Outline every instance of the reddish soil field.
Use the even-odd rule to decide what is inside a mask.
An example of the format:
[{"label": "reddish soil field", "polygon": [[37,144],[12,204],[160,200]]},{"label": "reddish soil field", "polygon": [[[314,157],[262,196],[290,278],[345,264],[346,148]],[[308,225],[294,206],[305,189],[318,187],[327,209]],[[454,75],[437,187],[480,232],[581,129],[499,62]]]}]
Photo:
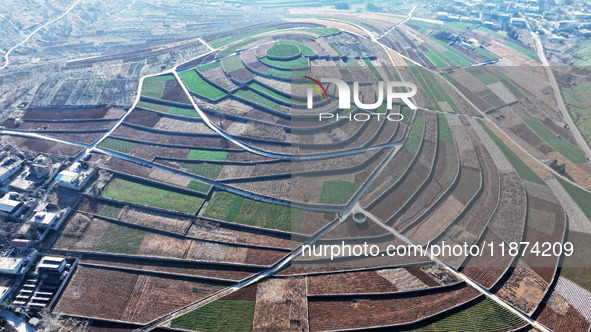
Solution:
[{"label": "reddish soil field", "polygon": [[257,294],[253,327],[253,331],[304,331],[308,329],[307,305],[306,288],[305,278],[298,277],[296,278],[273,278],[265,280],[259,284]]},{"label": "reddish soil field", "polygon": [[164,93],[161,99],[188,104],[191,103],[176,79],[166,81]]},{"label": "reddish soil field", "polygon": [[30,151],[48,154],[72,157],[76,155],[81,152],[84,148],[73,145],[49,141],[41,139],[23,137],[11,136],[2,136],[12,145],[17,148]]},{"label": "reddish soil field", "polygon": [[[499,279],[507,270],[513,259],[507,255],[503,258],[498,251],[499,248],[495,248],[494,257],[491,253],[488,244],[485,248],[481,248],[483,251],[482,256],[469,258],[461,272],[488,289],[492,288]],[[492,242],[496,244],[503,242],[492,231],[487,230],[483,239],[487,244]]]},{"label": "reddish soil field", "polygon": [[314,331],[325,330],[363,328],[374,326],[384,326],[408,323],[431,316],[473,299],[479,295],[478,290],[462,285],[453,290],[449,289],[437,291],[428,291],[412,294],[388,296],[381,296],[374,298],[357,298],[346,299],[342,298],[322,299],[309,298],[309,308],[310,330]]},{"label": "reddish soil field", "polygon": [[379,293],[394,292],[399,291],[397,287],[374,271],[362,271],[355,272],[328,274],[308,277],[307,281],[308,287],[308,294],[312,295],[319,294],[341,294],[364,293]]},{"label": "reddish soil field", "polygon": [[89,145],[93,143],[106,133],[104,132],[100,132],[96,133],[47,133],[48,136],[65,139],[70,141],[77,142]]},{"label": "reddish soil field", "polygon": [[406,270],[428,286],[433,287],[440,286],[440,284],[428,274],[418,267],[407,267]]},{"label": "reddish soil field", "polygon": [[111,136],[116,138],[117,137],[139,140],[146,142],[165,144],[184,146],[189,146],[197,148],[201,147],[238,149],[238,147],[222,138],[206,137],[200,136],[175,135],[160,133],[155,133],[142,130],[127,126],[124,123],[116,129]]},{"label": "reddish soil field", "polygon": [[550,285],[546,282],[521,260],[519,260],[517,265],[512,272],[510,277],[505,281],[500,289],[495,293],[501,298],[527,314],[532,314],[541,302],[544,295],[549,286]]},{"label": "reddish soil field", "polygon": [[125,122],[150,128],[154,127],[162,117],[162,116],[156,113],[137,109],[135,109],[125,118]]},{"label": "reddish soil field", "polygon": [[[560,298],[560,300],[552,298],[556,295],[554,293],[546,305],[545,303],[542,310],[537,318],[540,323],[554,331],[585,332],[589,331],[591,324],[573,307],[564,300]],[[563,302],[561,303],[555,303],[557,302]]]},{"label": "reddish soil field", "polygon": [[301,226],[300,233],[310,235],[314,233],[332,221],[336,218],[336,213],[325,213],[309,211],[306,211],[304,219]]},{"label": "reddish soil field", "polygon": [[59,108],[55,109],[51,108],[30,108],[26,110],[22,118],[25,119],[43,119],[52,120],[75,119],[97,119],[102,118],[106,115],[109,108],[87,108],[67,109]]},{"label": "reddish soil field", "polygon": [[68,286],[56,306],[55,311],[67,315],[82,316],[142,323],[146,323],[156,318],[207,296],[223,288],[221,284],[188,281],[180,279],[158,277],[147,274],[142,274],[83,266],[79,266]]}]

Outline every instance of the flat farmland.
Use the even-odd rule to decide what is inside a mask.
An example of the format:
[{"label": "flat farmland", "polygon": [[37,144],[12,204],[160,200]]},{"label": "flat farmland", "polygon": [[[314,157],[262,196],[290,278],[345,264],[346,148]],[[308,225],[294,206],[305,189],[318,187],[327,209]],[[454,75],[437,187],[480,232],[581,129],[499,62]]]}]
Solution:
[{"label": "flat farmland", "polygon": [[216,283],[194,282],[172,278],[166,278],[132,272],[122,271],[85,266],[79,266],[62,296],[56,306],[55,311],[67,315],[92,317],[111,320],[119,320],[131,322],[146,323],[162,315],[205,297],[223,288],[223,284]]},{"label": "flat farmland", "polygon": [[119,220],[135,224],[176,233],[182,233],[189,227],[191,220],[187,218],[176,216],[162,212],[158,212],[136,207],[125,206],[122,210],[119,216]]},{"label": "flat farmland", "polygon": [[56,142],[47,141],[47,140],[33,138],[13,136],[2,135],[10,144],[21,149],[29,151],[48,154],[62,156],[72,157],[76,155],[81,152],[83,148],[79,146]]},{"label": "flat farmland", "polygon": [[269,246],[279,248],[292,248],[294,244],[289,235],[277,234],[261,230],[257,230],[242,228],[239,226],[233,227],[213,221],[198,218],[188,231],[187,236],[202,239],[213,240],[234,243],[247,244],[263,246]]},{"label": "flat farmland", "polygon": [[454,289],[447,289],[443,292],[428,291],[404,296],[381,296],[377,298],[334,298],[330,300],[315,299],[309,298],[309,308],[310,330],[314,331],[340,329],[365,328],[373,326],[386,326],[407,323],[422,319],[441,312],[450,307],[464,303],[478,296],[478,291],[467,286],[461,286]]},{"label": "flat farmland", "polygon": [[304,277],[294,277],[290,278],[271,278],[260,283],[258,288],[256,302],[253,330],[262,331],[302,331],[307,329],[308,325],[308,316],[306,290],[306,283]]},{"label": "flat farmland", "polygon": [[303,216],[303,211],[284,206],[277,205],[253,200],[225,192],[219,191],[214,194],[210,201],[208,201],[200,213],[201,216],[205,217],[248,225],[287,231],[292,231],[292,223],[301,223]]},{"label": "flat farmland", "polygon": [[361,271],[355,272],[328,274],[307,277],[308,294],[314,295],[323,294],[340,294],[363,293],[376,293],[395,292],[399,290],[394,284],[383,277],[375,271]]},{"label": "flat farmland", "polygon": [[105,188],[101,194],[102,197],[155,207],[165,209],[177,211],[190,214],[195,213],[202,201],[202,199],[198,197],[175,191],[168,189],[161,188],[137,181],[115,177]]}]

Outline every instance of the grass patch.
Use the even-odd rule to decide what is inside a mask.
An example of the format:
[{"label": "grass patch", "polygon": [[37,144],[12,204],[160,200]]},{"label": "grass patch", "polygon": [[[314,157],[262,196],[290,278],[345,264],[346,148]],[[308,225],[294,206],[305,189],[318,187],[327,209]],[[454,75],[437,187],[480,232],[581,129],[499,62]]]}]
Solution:
[{"label": "grass patch", "polygon": [[202,201],[201,198],[165,189],[159,188],[131,180],[116,177],[108,184],[101,194],[102,197],[118,200],[165,209],[177,211],[191,214],[195,212]]},{"label": "grass patch", "polygon": [[226,95],[226,92],[212,85],[206,81],[194,70],[189,70],[179,74],[187,86],[188,89],[194,93],[212,100],[216,100]]},{"label": "grass patch", "polygon": [[167,80],[168,81],[174,79],[174,76],[170,74],[166,74],[166,75],[147,77],[143,80],[141,94],[143,96],[160,99],[163,96]]},{"label": "grass patch", "polygon": [[239,55],[235,55],[230,57],[224,58],[221,61],[223,67],[226,72],[230,72],[238,70],[245,68],[243,63]]},{"label": "grass patch", "polygon": [[285,44],[277,43],[279,44],[274,44],[267,52],[267,56],[278,57],[282,57],[282,58],[295,56],[296,55],[300,53],[300,52],[299,48],[295,45],[289,44]]},{"label": "grass patch", "polygon": [[220,61],[216,61],[208,64],[201,65],[195,68],[200,72],[203,72],[220,67],[221,63]]},{"label": "grass patch", "polygon": [[447,64],[447,62],[446,62],[440,58],[437,54],[432,51],[425,51],[424,53],[429,59],[436,67],[442,66],[446,66]]},{"label": "grass patch", "polygon": [[316,55],[316,52],[315,52],[308,46],[302,43],[297,41],[286,40],[283,40],[276,42],[275,45],[280,45],[284,44],[285,45],[290,45],[297,46],[301,52],[302,56],[311,56]]},{"label": "grass patch", "polygon": [[[234,95],[241,98],[255,103],[256,104],[267,107],[274,110],[281,110],[282,105],[274,101],[264,97],[249,89],[240,89],[234,93]],[[286,72],[289,76],[290,72],[288,71],[284,71],[276,70],[274,71],[281,72]]]},{"label": "grass patch", "polygon": [[203,150],[202,150],[196,149],[190,151],[185,159],[205,160],[222,161],[226,160],[226,159],[228,152],[226,151]]},{"label": "grass patch", "polygon": [[324,181],[323,184],[321,193],[319,203],[324,204],[346,204],[351,198],[361,185],[361,184],[356,182],[342,181]]},{"label": "grass patch", "polygon": [[110,205],[104,204],[99,214],[104,217],[114,219],[118,219],[120,214],[123,208],[112,205]]},{"label": "grass patch", "polygon": [[554,230],[556,217],[555,213],[547,211],[530,208],[528,210],[527,226],[530,227],[548,235],[552,235]]},{"label": "grass patch", "polygon": [[410,152],[414,154],[417,152],[420,145],[423,134],[424,126],[424,120],[421,118],[416,118],[412,126],[408,139],[405,144],[405,146]]},{"label": "grass patch", "polygon": [[174,107],[162,104],[154,103],[153,102],[139,101],[136,107],[139,107],[159,112],[183,116],[200,118],[200,115],[196,110],[192,108]]},{"label": "grass patch", "polygon": [[438,137],[439,141],[444,142],[453,143],[454,141],[452,133],[449,124],[446,119],[444,114],[439,113],[437,114],[438,126]]},{"label": "grass patch", "polygon": [[112,223],[108,227],[95,248],[95,251],[100,252],[105,252],[125,254],[136,254],[147,232],[138,229]]},{"label": "grass patch", "polygon": [[510,162],[517,172],[521,178],[527,180],[542,184],[546,183],[533,171],[499,138],[480,120],[478,120],[480,124],[501,150]]},{"label": "grass patch", "polygon": [[581,150],[576,146],[566,141],[561,139],[555,134],[542,124],[538,120],[534,118],[528,118],[524,120],[528,125],[531,128],[546,142],[550,145],[557,151],[571,161],[575,163],[586,162],[585,156]]},{"label": "grass patch", "polygon": [[382,77],[375,67],[371,61],[371,60],[366,58],[366,59],[363,60],[364,62],[369,68],[375,76],[376,78],[381,79],[382,79]]},{"label": "grass patch", "polygon": [[292,221],[303,218],[303,211],[284,206],[252,200],[244,197],[221,191],[217,191],[206,204],[200,213],[201,216],[241,224],[279,230],[288,231],[292,231]]},{"label": "grass patch", "polygon": [[214,180],[218,178],[224,166],[220,164],[204,163],[183,163],[182,167],[186,169],[186,171],[193,174],[202,176]]},{"label": "grass patch", "polygon": [[261,92],[287,103],[291,103],[291,98],[282,94],[279,93],[271,89],[256,82],[253,82],[249,84],[250,88]]},{"label": "grass patch", "polygon": [[485,48],[478,47],[474,49],[474,51],[490,59],[497,59],[498,57],[497,55],[485,49]]},{"label": "grass patch", "polygon": [[309,62],[308,58],[304,57],[299,57],[294,59],[288,60],[273,60],[266,57],[262,57],[264,58],[260,58],[260,61],[271,66],[288,69],[295,67],[307,67],[309,66]]},{"label": "grass patch", "polygon": [[221,331],[252,331],[256,301],[221,300],[217,300],[176,318],[171,321],[171,327],[210,332]]},{"label": "grass patch", "polygon": [[523,320],[506,309],[497,304],[493,301],[487,298],[483,298],[472,305],[462,310],[444,314],[443,317],[439,318],[434,322],[420,328],[412,330],[413,332],[424,331],[434,332],[453,331],[479,331],[488,332],[506,330],[511,330],[523,324]]},{"label": "grass patch", "polygon": [[559,177],[555,176],[558,181],[581,209],[585,215],[589,218],[591,218],[591,193],[588,192],[566,181]]},{"label": "grass patch", "polygon": [[476,78],[486,85],[489,85],[497,82],[497,79],[487,73],[483,73],[476,75]]},{"label": "grass patch", "polygon": [[128,141],[115,138],[107,137],[106,139],[100,142],[98,146],[104,148],[116,151],[127,154],[128,153],[134,148],[136,144],[137,143]]},{"label": "grass patch", "polygon": [[210,190],[211,186],[209,184],[194,180],[191,180],[191,181],[187,186],[186,188],[192,190],[204,193],[206,193]]}]

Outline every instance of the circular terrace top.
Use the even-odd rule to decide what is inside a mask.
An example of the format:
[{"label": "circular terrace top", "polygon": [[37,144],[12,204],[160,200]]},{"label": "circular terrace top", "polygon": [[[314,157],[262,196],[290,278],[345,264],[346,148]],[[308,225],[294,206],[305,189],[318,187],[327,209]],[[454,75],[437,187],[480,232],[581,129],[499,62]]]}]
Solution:
[{"label": "circular terrace top", "polygon": [[295,45],[289,44],[279,43],[281,44],[276,44],[267,50],[266,54],[269,59],[284,60],[292,59],[297,57],[302,53],[299,47]]}]

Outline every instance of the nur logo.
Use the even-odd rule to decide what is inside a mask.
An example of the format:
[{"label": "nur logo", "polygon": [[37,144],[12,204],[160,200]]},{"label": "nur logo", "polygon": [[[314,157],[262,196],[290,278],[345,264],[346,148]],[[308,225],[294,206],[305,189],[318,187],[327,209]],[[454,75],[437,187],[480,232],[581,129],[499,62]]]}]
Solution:
[{"label": "nur logo", "polygon": [[[416,94],[417,88],[414,83],[406,82],[396,82],[388,81],[384,84],[382,80],[378,84],[378,93],[377,100],[371,104],[365,104],[360,101],[359,92],[359,82],[353,82],[353,99],[356,106],[361,109],[366,110],[375,110],[384,102],[384,90],[386,95],[386,103],[387,109],[392,109],[393,104],[393,100],[398,99],[402,100],[410,109],[417,110],[417,106],[409,99]],[[312,87],[320,95],[320,99],[328,99],[327,93],[325,87],[320,81],[328,83],[333,83],[337,87],[338,95],[338,107],[341,109],[347,109],[351,108],[351,92],[350,88],[346,82],[339,79],[331,78],[324,78],[319,81],[309,76],[304,76],[308,79],[315,83],[307,82],[312,88],[308,88],[307,95],[307,109],[313,109],[313,92]],[[395,88],[401,89],[404,88],[408,91],[402,92],[395,91]]]}]

